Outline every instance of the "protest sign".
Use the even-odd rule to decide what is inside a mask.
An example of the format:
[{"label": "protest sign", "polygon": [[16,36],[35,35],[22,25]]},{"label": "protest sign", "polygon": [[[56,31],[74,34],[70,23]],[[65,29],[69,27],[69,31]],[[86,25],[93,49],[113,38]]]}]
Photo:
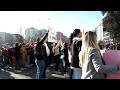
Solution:
[{"label": "protest sign", "polygon": [[49,42],[53,42],[57,43],[56,31],[54,29],[50,28],[49,28],[48,41]]},{"label": "protest sign", "polygon": [[[103,58],[105,61],[105,62],[107,65],[120,64],[120,51],[118,50],[105,50],[105,52],[103,54]],[[107,74],[106,80],[107,79],[120,79],[120,70],[118,71],[114,74]]]}]

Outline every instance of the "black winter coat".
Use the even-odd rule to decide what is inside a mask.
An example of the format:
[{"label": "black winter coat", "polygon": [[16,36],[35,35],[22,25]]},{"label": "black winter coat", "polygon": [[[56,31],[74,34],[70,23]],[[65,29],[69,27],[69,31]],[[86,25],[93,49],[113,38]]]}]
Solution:
[{"label": "black winter coat", "polygon": [[72,45],[71,52],[72,56],[71,61],[71,66],[76,68],[80,68],[79,65],[79,55],[78,57],[80,50],[81,52],[81,49],[82,41],[75,40]]}]

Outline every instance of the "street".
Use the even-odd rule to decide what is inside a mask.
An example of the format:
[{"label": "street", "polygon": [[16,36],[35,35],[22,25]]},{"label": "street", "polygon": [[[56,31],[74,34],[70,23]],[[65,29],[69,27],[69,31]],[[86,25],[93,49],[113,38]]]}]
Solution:
[{"label": "street", "polygon": [[[19,72],[15,72],[14,68],[10,68],[10,67],[6,69],[1,69],[0,72],[0,79],[35,79],[36,71],[36,66],[32,66],[28,68],[23,71],[18,73]],[[46,72],[46,79],[69,79],[68,75],[66,78],[64,75],[62,72],[63,71],[55,72],[54,73],[54,69],[52,65],[50,68],[50,72]]]}]

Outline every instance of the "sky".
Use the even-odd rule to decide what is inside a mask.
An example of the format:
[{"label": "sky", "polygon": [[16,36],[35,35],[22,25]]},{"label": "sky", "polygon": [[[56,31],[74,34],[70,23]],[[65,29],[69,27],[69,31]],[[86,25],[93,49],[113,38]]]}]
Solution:
[{"label": "sky", "polygon": [[24,32],[26,28],[33,27],[37,28],[39,30],[43,28],[48,29],[48,25],[49,26],[55,30],[55,31],[59,31],[63,33],[64,35],[69,36],[73,31],[76,28],[83,30],[84,29],[86,31],[90,30],[94,30],[100,23],[103,18],[101,11],[0,11],[0,32],[14,33],[18,33],[19,30],[22,29],[22,34],[23,36],[25,32]]}]

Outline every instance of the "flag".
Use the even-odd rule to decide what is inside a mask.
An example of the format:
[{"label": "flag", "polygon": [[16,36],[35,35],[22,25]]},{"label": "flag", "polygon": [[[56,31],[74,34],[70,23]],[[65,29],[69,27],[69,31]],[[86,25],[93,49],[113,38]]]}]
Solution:
[{"label": "flag", "polygon": [[34,41],[33,43],[32,39],[30,39],[29,43],[31,47],[34,47]]},{"label": "flag", "polygon": [[31,46],[32,40],[32,39],[30,38],[29,43]]},{"label": "flag", "polygon": [[26,46],[27,42],[24,38],[24,41],[23,41]]},{"label": "flag", "polygon": [[62,35],[61,33],[60,38],[63,39],[64,37],[63,33]]}]

